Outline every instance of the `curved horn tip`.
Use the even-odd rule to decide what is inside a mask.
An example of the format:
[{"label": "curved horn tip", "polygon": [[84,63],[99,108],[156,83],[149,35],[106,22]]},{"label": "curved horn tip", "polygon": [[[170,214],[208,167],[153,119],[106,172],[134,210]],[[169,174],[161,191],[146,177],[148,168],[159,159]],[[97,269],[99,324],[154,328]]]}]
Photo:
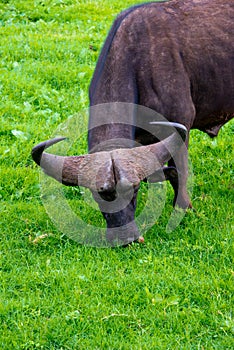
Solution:
[{"label": "curved horn tip", "polygon": [[46,147],[47,148],[53,145],[66,139],[68,138],[65,137],[55,137],[55,138],[45,141]]},{"label": "curved horn tip", "polygon": [[176,122],[172,122],[160,121],[159,122],[155,121],[156,122],[151,122],[148,124],[153,125],[159,125],[163,126],[174,127],[179,133],[183,140],[184,142],[187,136],[188,130],[183,124],[181,124]]},{"label": "curved horn tip", "polygon": [[33,147],[32,152],[31,150],[31,155],[34,161],[39,165],[40,165],[42,155],[44,151],[44,150],[53,145],[57,143],[66,139],[66,137],[58,137],[45,141],[42,142]]}]

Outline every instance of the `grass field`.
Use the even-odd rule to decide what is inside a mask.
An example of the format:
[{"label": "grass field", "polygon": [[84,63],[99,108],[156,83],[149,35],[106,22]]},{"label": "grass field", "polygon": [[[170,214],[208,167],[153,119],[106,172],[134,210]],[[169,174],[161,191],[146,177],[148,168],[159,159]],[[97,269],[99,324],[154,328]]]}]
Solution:
[{"label": "grass field", "polygon": [[5,350],[28,349],[89,349],[132,350],[177,349],[222,350],[233,349],[234,322],[233,317],[233,218],[234,204],[233,163],[233,141],[234,123],[230,122],[224,126],[217,139],[211,140],[208,136],[196,131],[191,132],[190,156],[195,177],[194,181],[193,202],[196,211],[189,211],[179,226],[169,234],[165,229],[172,209],[170,188],[165,208],[161,216],[145,236],[145,245],[135,244],[127,248],[101,249],[80,245],[60,232],[49,219],[40,197],[39,170],[30,157],[31,148],[38,142],[50,138],[56,128],[70,116],[88,107],[88,87],[100,49],[112,22],[118,12],[136,2],[132,0],[89,0],[1,0],[0,5],[0,152],[1,166],[0,187],[1,209],[0,233],[0,348]]}]

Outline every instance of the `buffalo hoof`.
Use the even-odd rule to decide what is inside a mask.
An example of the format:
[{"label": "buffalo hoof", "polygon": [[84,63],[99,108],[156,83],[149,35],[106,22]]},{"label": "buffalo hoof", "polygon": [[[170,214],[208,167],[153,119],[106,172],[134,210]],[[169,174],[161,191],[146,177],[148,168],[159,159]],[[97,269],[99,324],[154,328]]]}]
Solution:
[{"label": "buffalo hoof", "polygon": [[189,197],[187,193],[183,194],[181,194],[174,198],[173,205],[174,207],[178,207],[185,210],[190,208],[190,209],[192,208],[192,204]]}]

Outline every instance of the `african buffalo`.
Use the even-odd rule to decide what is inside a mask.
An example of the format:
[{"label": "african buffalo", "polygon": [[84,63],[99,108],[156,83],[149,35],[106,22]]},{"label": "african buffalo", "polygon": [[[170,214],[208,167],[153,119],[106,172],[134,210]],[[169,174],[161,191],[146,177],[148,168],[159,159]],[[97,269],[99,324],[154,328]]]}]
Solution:
[{"label": "african buffalo", "polygon": [[[91,189],[106,220],[107,226],[107,236],[110,241],[117,237],[123,244],[136,240],[140,235],[134,220],[137,194],[140,181],[151,176],[157,181],[163,179],[162,170],[165,178],[170,181],[175,191],[174,203],[183,208],[192,207],[186,188],[188,170],[187,151],[180,151],[181,145],[177,132],[169,132],[164,140],[153,133],[153,128],[161,124],[153,125],[155,118],[154,113],[138,113],[139,106],[144,106],[163,116],[169,123],[161,121],[162,130],[166,126],[175,127],[188,147],[190,129],[198,129],[213,137],[217,135],[221,127],[234,116],[234,0],[173,0],[166,2],[153,2],[135,6],[121,13],[114,22],[99,57],[90,87],[90,112],[88,142],[89,146],[89,154],[80,156],[64,157],[43,153],[44,149],[63,139],[53,139],[42,143],[33,148],[32,155],[35,162],[40,165],[47,174],[66,185],[73,186],[84,186]],[[115,113],[96,113],[95,105],[116,103],[117,107],[119,102],[133,105],[132,111],[126,123],[115,117]],[[117,197],[125,196],[130,190],[131,194],[126,205],[118,210],[109,210]],[[152,134],[147,126],[151,124]]]}]

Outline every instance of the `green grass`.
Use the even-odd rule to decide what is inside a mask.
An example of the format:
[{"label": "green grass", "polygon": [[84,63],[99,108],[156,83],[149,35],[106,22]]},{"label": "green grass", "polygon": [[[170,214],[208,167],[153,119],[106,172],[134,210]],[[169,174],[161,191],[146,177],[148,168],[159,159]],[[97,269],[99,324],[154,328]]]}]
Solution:
[{"label": "green grass", "polygon": [[[190,156],[195,176],[193,202],[196,211],[189,211],[175,231],[167,233],[165,229],[172,209],[171,205],[172,193],[168,190],[166,206],[156,224],[146,233],[144,246],[135,244],[127,248],[101,249],[80,245],[58,231],[50,220],[41,201],[38,169],[32,161],[30,151],[35,143],[50,138],[58,126],[70,116],[88,107],[88,95],[87,91],[99,52],[113,19],[119,11],[135,3],[134,0],[125,1],[27,0],[6,0],[0,2],[0,136],[1,171],[0,182],[1,214],[0,227],[0,349],[15,349],[108,349],[112,350],[169,349],[232,349],[234,328],[233,311],[233,198],[233,137],[234,123],[230,122],[222,129],[218,138],[212,141],[205,135],[196,131],[191,132]],[[72,206],[83,197],[74,189],[65,189],[65,193]],[[87,219],[99,224],[100,216],[83,212]],[[83,150],[87,147],[83,141]]]}]

